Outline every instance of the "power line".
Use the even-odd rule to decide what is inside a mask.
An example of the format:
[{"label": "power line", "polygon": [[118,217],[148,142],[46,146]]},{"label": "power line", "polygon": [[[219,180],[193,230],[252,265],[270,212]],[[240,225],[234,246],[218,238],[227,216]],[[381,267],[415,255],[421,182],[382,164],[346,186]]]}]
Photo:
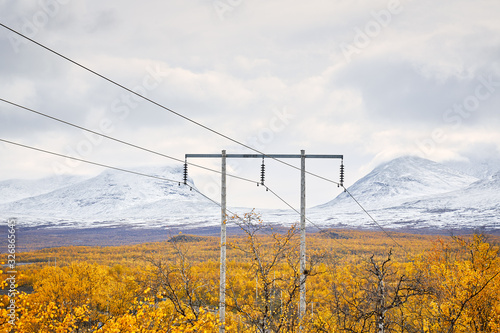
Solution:
[{"label": "power line", "polygon": [[[277,198],[294,211],[300,216],[300,212],[296,209],[288,202],[266,185],[262,185],[266,190],[266,191],[270,192]],[[222,208],[222,204],[213,199],[207,196],[195,188],[192,189],[216,205]],[[238,214],[232,212],[226,208],[226,209],[233,217],[231,220],[235,222],[238,226],[242,226],[235,220],[243,220]],[[307,221],[319,230],[324,231],[325,229],[319,226],[306,217],[306,221]],[[345,249],[350,252],[353,250],[347,247],[347,246],[336,239],[333,240]],[[364,259],[366,258],[361,258]]]},{"label": "power line", "polygon": [[[112,166],[105,164],[100,163],[78,158],[54,152],[22,144],[4,139],[0,139],[1,143],[2,142],[8,143],[13,145],[48,154],[66,158],[105,168],[111,169],[119,171],[137,175],[145,177],[157,179],[179,184],[180,186],[185,184],[180,180],[176,180],[170,179],[163,177],[151,175],[139,172],[117,167]],[[221,204],[212,199],[201,192],[193,186],[185,185],[191,189],[192,190],[198,193],[203,197],[219,206]],[[227,211],[235,216],[236,214],[228,210]]]},{"label": "power line", "polygon": [[[170,179],[163,177],[151,175],[135,171],[117,167],[111,166],[109,165],[91,161],[70,156],[50,151],[43,149],[30,146],[4,139],[0,139],[0,141],[21,147],[40,152],[60,157],[62,157],[78,161],[97,166],[110,169],[137,175],[145,177],[157,179],[170,182],[184,185],[184,183],[180,180],[176,180]],[[198,190],[195,186],[185,185],[200,195],[218,206],[222,206],[218,202],[212,199]],[[234,216],[238,215],[229,210],[226,210]]]},{"label": "power line", "polygon": [[[132,147],[160,156],[197,167],[220,174],[220,171],[189,162],[161,153],[109,136],[86,128],[41,112],[1,98],[0,100],[6,103],[25,110],[56,121],[105,138]],[[342,187],[356,203],[381,230],[399,246],[402,247],[371,215],[347,189],[343,185]],[[11,143],[20,146],[63,157],[70,158],[64,155],[37,148],[31,147],[4,140],[2,141]],[[268,187],[265,188],[271,192],[271,193],[293,210],[299,214],[299,212],[275,192]],[[227,174],[228,176],[245,181],[253,183],[259,183],[253,180],[231,174]],[[73,160],[86,161],[86,163],[108,167],[100,164],[80,159],[72,158]],[[214,201],[199,191],[196,191],[211,201]],[[124,171],[124,169],[110,167],[119,170]],[[310,223],[314,225],[313,222],[306,218]],[[316,225],[314,226],[318,228],[320,228]]]},{"label": "power line", "polygon": [[[195,166],[212,172],[221,173],[220,171],[195,164],[161,153],[118,139],[112,137],[57,118],[35,110],[7,100],[0,98],[1,101],[25,110],[39,115],[62,123],[100,136],[116,142],[167,158],[183,163]],[[111,167],[97,163],[92,162],[81,159],[73,158],[60,154],[37,148],[31,147],[5,140],[2,141],[27,148],[47,153],[54,155],[68,158],[100,166],[112,168],[118,170],[125,171],[125,169]],[[355,202],[383,232],[395,242],[398,246],[402,247],[371,215],[347,189],[343,186],[344,189]],[[281,201],[300,215],[298,211],[275,192],[266,186],[267,189]],[[253,183],[256,183],[256,181],[238,176],[227,174],[231,177]],[[214,201],[197,190],[197,192],[204,196],[206,198],[215,203]],[[320,228],[307,218],[305,219],[319,229]]]},{"label": "power line", "polygon": [[[108,139],[125,145],[145,151],[150,153],[176,161],[197,167],[203,169],[210,171],[215,172],[220,174],[222,172],[217,170],[202,166],[197,164],[184,161],[178,158],[161,153],[115,138],[102,133],[97,132],[75,124],[35,110],[21,105],[4,99],[0,97],[0,101],[7,103],[14,106],[50,119],[79,129]],[[257,181],[238,176],[237,175],[227,174],[227,176],[235,178],[252,183],[256,183]]]},{"label": "power line", "polygon": [[[3,142],[17,146],[36,151],[56,156],[66,158],[101,167],[146,177],[184,185],[182,181],[170,179],[163,177],[151,175],[143,173],[122,168],[116,167],[101,163],[91,161],[70,156],[23,144],[4,139],[0,139],[0,142]],[[271,193],[295,212],[300,215],[300,212],[289,203],[270,188],[268,186],[264,186],[265,189]],[[194,187],[189,185],[185,185],[196,192],[206,199],[218,206],[221,207],[221,204],[204,194]],[[242,219],[236,214],[228,209],[225,209],[235,218],[231,219],[236,225],[241,226],[235,219]],[[324,230],[309,219],[305,219],[319,230]],[[336,242],[350,252],[352,250],[337,240],[335,240]],[[404,249],[400,244],[395,241],[393,237],[386,233],[394,242]],[[383,228],[377,223],[381,229]]]},{"label": "power line", "polygon": [[398,243],[376,220],[373,217],[359,202],[344,186],[342,186],[344,189],[349,195],[356,203],[366,214],[374,223],[376,225],[389,237],[393,240],[392,241],[404,250],[405,250],[403,246]]},{"label": "power line", "polygon": [[[26,39],[48,51],[83,69],[117,86],[140,98],[141,98],[183,119],[207,130],[232,142],[263,155],[274,160],[297,170],[301,169],[278,158],[270,157],[266,154],[260,151],[226,135],[203,124],[188,117],[149,98],[144,96],[96,71],[91,69],[68,57],[32,39],[0,22],[0,26]],[[361,204],[348,192],[351,197],[355,201],[377,226],[383,230],[386,234],[392,238],[394,242],[400,246],[375,220]],[[341,185],[340,183],[319,175],[306,171],[307,174],[316,177],[325,181],[333,183],[339,186]],[[250,180],[241,178],[240,179],[253,182],[255,182]],[[343,189],[348,190],[342,185]],[[140,148],[137,145],[136,148]],[[172,157],[164,156],[170,158]]]},{"label": "power line", "polygon": [[[41,112],[10,101],[2,98],[0,98],[1,101],[19,108],[53,120],[79,129],[90,133],[95,134],[113,141],[148,152],[183,163],[221,174],[221,171],[209,168],[193,163],[189,162],[161,153],[112,137],[102,133],[97,132],[75,124]],[[344,187],[344,189],[359,206],[382,231],[392,238],[372,216],[368,212],[350,192]],[[289,207],[293,210],[300,214],[298,211],[287,202],[282,199],[278,194],[267,187],[266,188]],[[230,174],[227,174],[228,176],[245,181],[253,183],[256,183],[256,181],[242,177]],[[52,153],[47,151],[36,148],[32,149]],[[395,243],[400,246],[396,241]],[[59,153],[58,156],[62,156]],[[314,224],[310,221],[311,224]]]},{"label": "power line", "polygon": [[[204,194],[196,188],[193,187],[192,190],[198,193],[202,196],[209,201],[222,208],[222,207],[221,203],[220,203]],[[242,218],[237,214],[233,212],[226,207],[226,211],[230,213],[232,216],[231,220],[235,222],[235,224],[241,227],[241,223],[240,225],[236,220],[242,220]]]},{"label": "power line", "polygon": [[[56,51],[13,29],[0,22],[0,26],[24,38],[50,52],[79,67],[111,83],[138,97],[143,99],[185,120],[205,129],[234,143],[265,156],[267,156],[266,154],[248,145],[243,143],[205,125],[167,107],[149,98],[142,95],[127,87],[88,67],[83,65],[76,61]],[[305,172],[310,175],[338,185],[340,185],[339,182],[334,181],[325,177],[309,172]],[[279,162],[300,171],[298,167],[276,158],[271,158]]]},{"label": "power line", "polygon": [[[265,185],[266,191],[268,191],[272,194],[277,198],[300,216],[301,214],[300,212],[284,199],[274,191],[272,189]],[[320,227],[316,224],[306,217],[306,221],[308,222],[319,230],[324,232],[324,229]],[[334,239],[337,243],[349,251],[352,251],[348,247],[339,241],[335,239]]]},{"label": "power line", "polygon": [[[153,178],[166,181],[180,184],[183,183],[181,180],[174,180],[158,176],[150,175],[130,170],[112,166],[100,163],[90,161],[54,152],[43,149],[30,146],[3,139],[0,139],[0,141],[21,147],[40,152],[70,159],[82,162],[93,165],[115,170],[129,173],[146,177]],[[188,186],[192,188],[191,186],[187,185]]]},{"label": "power line", "polygon": [[[357,204],[370,218],[374,223],[377,226],[389,237],[390,237],[393,242],[404,250],[404,248],[385,230],[373,217],[359,202],[342,184],[342,187]],[[290,208],[298,214],[301,215],[301,213],[285,200],[274,191],[268,187],[269,186],[264,185],[267,191],[271,192],[276,197]],[[320,230],[322,230],[320,228],[309,219],[306,216],[306,220]]]}]

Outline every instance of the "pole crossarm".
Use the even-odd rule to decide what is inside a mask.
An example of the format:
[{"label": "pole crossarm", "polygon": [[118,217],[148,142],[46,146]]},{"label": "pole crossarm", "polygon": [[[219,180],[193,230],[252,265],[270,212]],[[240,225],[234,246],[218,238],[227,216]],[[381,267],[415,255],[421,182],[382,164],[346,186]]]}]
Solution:
[{"label": "pole crossarm", "polygon": [[184,185],[187,181],[187,158],[221,158],[222,164],[221,172],[222,176],[221,181],[221,242],[220,275],[219,319],[221,323],[219,327],[219,333],[225,333],[225,308],[226,278],[226,224],[227,220],[226,209],[226,158],[255,158],[262,159],[261,174],[261,180],[260,184],[264,185],[264,177],[265,171],[264,158],[278,159],[295,158],[301,159],[301,202],[300,239],[300,259],[299,314],[299,321],[300,323],[299,332],[303,332],[302,322],[306,312],[306,280],[308,273],[306,269],[306,237],[305,228],[306,215],[305,160],[306,158],[325,159],[341,159],[341,179],[339,185],[342,186],[343,182],[343,155],[312,154],[306,155],[304,150],[301,150],[301,154],[226,154],[226,150],[222,150],[222,154],[185,154],[184,179]]},{"label": "pole crossarm", "polygon": [[[277,158],[275,159],[284,158],[302,158],[302,155],[298,154],[226,154],[226,158],[268,158]],[[314,158],[335,159],[343,159],[343,155],[336,155],[314,154],[310,154],[308,155],[304,155],[305,158]],[[221,158],[223,154],[185,154],[185,158]]]}]

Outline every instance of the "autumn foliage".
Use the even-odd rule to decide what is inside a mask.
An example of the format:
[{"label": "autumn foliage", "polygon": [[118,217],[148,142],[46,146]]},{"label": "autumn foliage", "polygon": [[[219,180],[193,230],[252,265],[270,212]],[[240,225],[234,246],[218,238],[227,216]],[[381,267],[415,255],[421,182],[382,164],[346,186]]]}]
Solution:
[{"label": "autumn foliage", "polygon": [[[242,234],[228,238],[228,260],[225,328],[227,332],[299,332],[299,327],[305,332],[500,332],[500,261],[496,238],[477,235],[444,238],[392,233],[392,239],[383,233],[333,230],[308,235],[307,298],[307,312],[301,323],[298,317],[299,278],[298,257],[298,235],[295,227],[285,230],[273,230],[254,216],[248,215],[241,220]],[[116,247],[71,247],[46,249],[19,254],[21,259],[32,264],[18,267],[17,283],[20,290],[28,290],[16,296],[16,324],[9,324],[7,315],[8,295],[0,297],[0,332],[218,332],[219,240],[215,237],[199,237],[181,235],[164,242]],[[57,265],[48,263],[48,258],[57,258]]]}]

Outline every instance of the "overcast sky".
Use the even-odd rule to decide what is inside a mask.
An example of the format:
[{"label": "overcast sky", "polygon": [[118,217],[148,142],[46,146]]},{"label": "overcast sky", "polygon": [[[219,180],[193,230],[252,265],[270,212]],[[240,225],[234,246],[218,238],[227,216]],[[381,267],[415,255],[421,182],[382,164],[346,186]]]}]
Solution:
[{"label": "overcast sky", "polygon": [[[416,155],[438,161],[498,156],[500,145],[500,4],[499,0],[385,1],[310,0],[306,1],[263,0],[103,1],[62,0],[20,1],[1,0],[0,5],[0,22],[186,116],[266,153],[279,153],[344,154],[346,167],[346,185],[350,185],[380,163],[402,155]],[[180,158],[186,153],[240,153],[249,151],[126,92],[0,27],[0,97],[130,142]],[[104,140],[0,102],[0,138],[123,168],[145,165],[180,164]],[[34,178],[59,174],[98,174],[102,169],[0,143],[0,180],[12,178]],[[268,161],[267,183],[297,208],[299,201],[299,171]],[[285,208],[281,203],[254,185],[231,180],[228,205]],[[335,185],[308,177],[308,205],[313,206],[330,200],[340,192]],[[219,176],[189,168],[198,188],[216,199]],[[306,160],[308,170],[338,181],[339,160]],[[231,160],[231,173],[258,180],[260,161]],[[201,164],[219,169],[220,160],[195,160]]]}]

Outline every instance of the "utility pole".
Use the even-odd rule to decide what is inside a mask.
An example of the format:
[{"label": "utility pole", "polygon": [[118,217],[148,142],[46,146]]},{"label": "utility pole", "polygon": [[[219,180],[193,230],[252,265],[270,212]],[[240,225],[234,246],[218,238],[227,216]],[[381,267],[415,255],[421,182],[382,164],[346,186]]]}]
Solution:
[{"label": "utility pole", "polygon": [[226,203],[226,151],[222,149],[221,162],[221,238],[220,261],[220,285],[219,316],[220,323],[219,333],[225,333],[225,309],[226,301],[225,303],[226,289],[226,226],[227,222]]},{"label": "utility pole", "polygon": [[[222,162],[221,195],[221,242],[220,283],[219,314],[221,325],[219,329],[219,333],[225,333],[225,302],[226,280],[226,224],[227,220],[226,207],[226,158],[263,158],[281,159],[286,158],[301,158],[301,207],[300,212],[301,216],[300,221],[300,267],[299,290],[300,294],[299,299],[299,321],[302,321],[306,311],[306,280],[308,273],[306,270],[306,231],[305,224],[306,220],[305,213],[306,201],[305,178],[305,158],[312,158],[341,159],[343,162],[343,155],[306,155],[303,149],[300,155],[292,154],[226,154],[226,150],[222,150],[222,154],[185,154],[184,179],[184,184],[186,184],[187,176],[187,158],[221,158]],[[264,186],[264,163],[261,170],[261,180],[260,184]],[[341,169],[340,185],[343,185],[343,179],[344,167],[342,162]],[[300,329],[302,330],[302,324]]]},{"label": "utility pole", "polygon": [[305,282],[306,278],[306,242],[305,213],[306,201],[305,178],[305,151],[301,149],[301,186],[300,215],[301,213],[300,222],[300,280],[299,293],[300,291],[299,300],[299,316],[300,326],[302,329],[302,320],[306,310],[306,286]]}]

